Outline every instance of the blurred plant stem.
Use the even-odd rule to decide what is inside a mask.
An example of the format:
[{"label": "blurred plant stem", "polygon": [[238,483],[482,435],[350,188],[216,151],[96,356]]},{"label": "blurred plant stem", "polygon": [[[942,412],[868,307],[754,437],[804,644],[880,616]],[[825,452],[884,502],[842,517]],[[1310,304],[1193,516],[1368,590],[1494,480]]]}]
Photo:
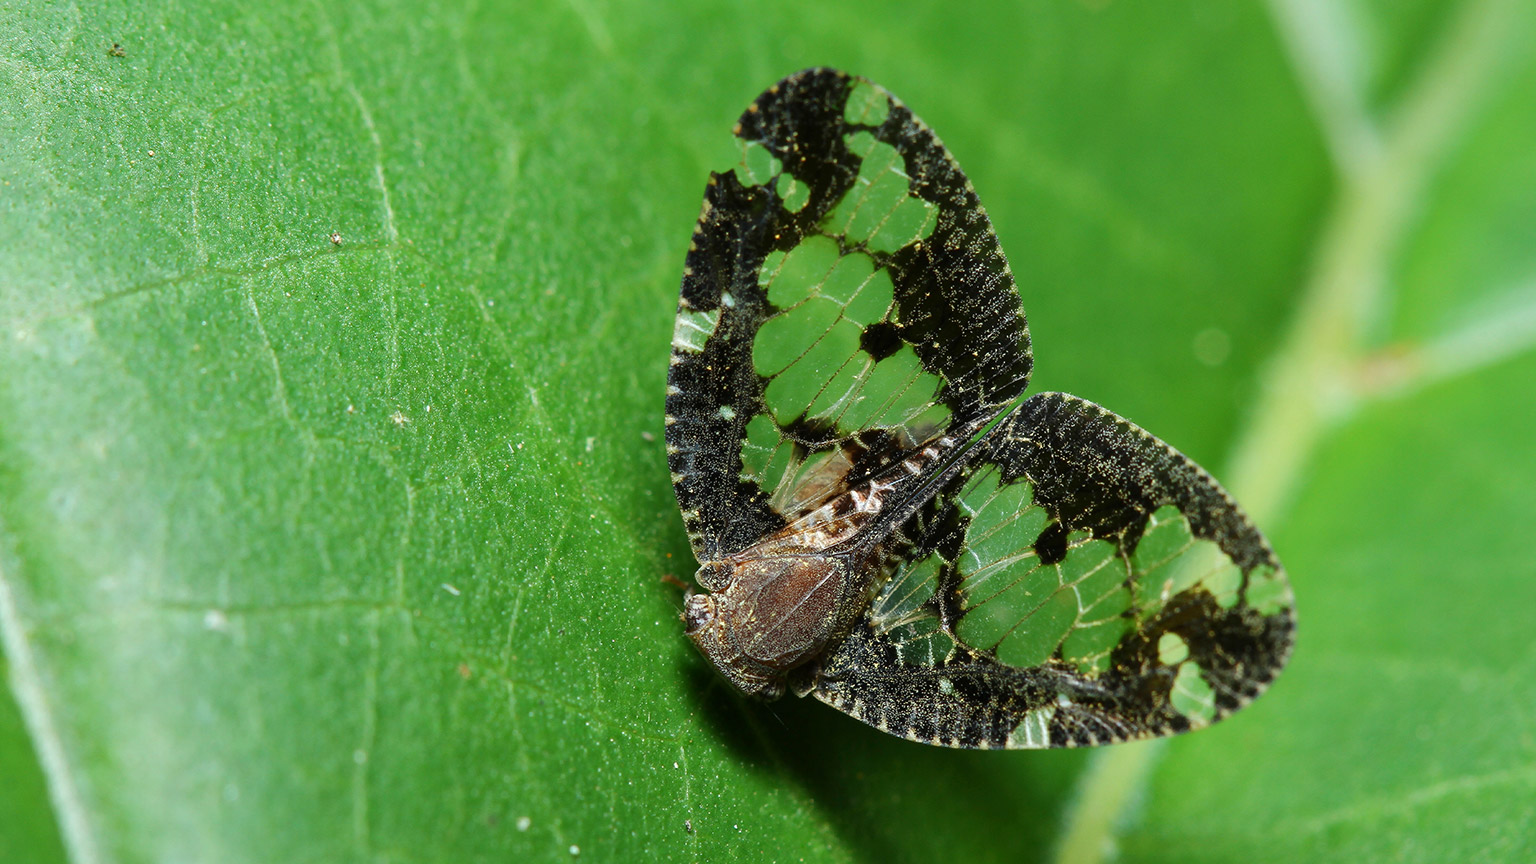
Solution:
[{"label": "blurred plant stem", "polygon": [[[1270,4],[1299,77],[1338,167],[1337,188],[1317,238],[1310,275],[1298,298],[1296,315],[1261,379],[1256,402],[1232,450],[1225,483],[1257,523],[1270,532],[1283,517],[1321,437],[1348,416],[1360,399],[1357,372],[1373,349],[1373,332],[1390,307],[1392,266],[1408,232],[1421,218],[1427,190],[1452,150],[1472,125],[1505,54],[1518,4],[1513,0],[1486,0],[1466,5],[1455,18],[1382,128],[1379,146],[1374,143],[1376,126],[1364,114],[1365,94],[1340,90],[1340,70],[1350,69],[1354,46],[1346,33],[1317,39],[1319,24],[1334,20],[1308,0],[1276,0]],[[1096,753],[1079,782],[1077,797],[1068,809],[1055,860],[1064,864],[1086,864],[1114,856],[1116,839],[1145,792],[1154,760],[1165,745],[1160,741],[1121,745]]]}]

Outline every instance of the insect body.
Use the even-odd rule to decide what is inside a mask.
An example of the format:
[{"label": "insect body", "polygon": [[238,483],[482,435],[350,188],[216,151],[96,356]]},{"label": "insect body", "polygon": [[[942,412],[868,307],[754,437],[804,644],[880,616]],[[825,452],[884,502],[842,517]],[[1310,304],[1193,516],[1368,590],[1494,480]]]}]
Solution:
[{"label": "insect body", "polygon": [[1033,360],[1017,286],[975,192],[941,143],[904,105],[867,80],[816,68],[785,78],[750,105],[735,130],[743,155],[735,169],[712,175],[685,266],[668,382],[667,445],[674,486],[700,567],[684,612],[685,630],[706,657],[740,690],[764,698],[808,693],[880,729],[927,743],[961,747],[1077,746],[1169,734],[1209,725],[1257,696],[1289,655],[1294,624],[1289,583],[1265,540],[1210,476],[1164,443],[1097,405],[1057,392],[1023,398]]},{"label": "insect body", "polygon": [[[702,566],[695,579],[712,594],[692,594],[683,611],[688,635],[728,678],[745,692],[770,699],[783,694],[786,675],[821,653],[832,640],[846,633],[867,605],[887,568],[884,541],[889,532],[876,529],[873,524],[899,483],[872,479],[858,488],[843,491],[802,518],[735,555]],[[909,475],[921,475],[922,467],[939,456],[938,446],[929,446],[903,460],[900,468]]]}]

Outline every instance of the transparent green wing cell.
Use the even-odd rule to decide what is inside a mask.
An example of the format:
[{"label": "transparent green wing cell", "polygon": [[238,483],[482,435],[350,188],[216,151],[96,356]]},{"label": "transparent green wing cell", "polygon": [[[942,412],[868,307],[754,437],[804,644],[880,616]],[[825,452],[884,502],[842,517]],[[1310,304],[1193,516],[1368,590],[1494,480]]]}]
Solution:
[{"label": "transparent green wing cell", "polygon": [[965,442],[1017,400],[1026,387],[1031,364],[1027,327],[1011,273],[984,211],[964,174],[934,134],[891,94],[866,80],[828,69],[811,69],[790,76],[757,97],[734,128],[740,161],[730,170],[712,174],[688,252],[673,337],[666,406],[669,465],[686,526],[700,561],[734,555],[826,501],[817,494],[881,473],[906,450],[941,436]]},{"label": "transparent green wing cell", "polygon": [[1254,699],[1279,672],[1291,650],[1294,623],[1291,593],[1283,571],[1264,539],[1210,475],[1158,439],[1100,407],[1061,393],[1032,396],[986,436],[965,468],[906,530],[914,538],[857,627],[820,663],[813,691],[819,699],[881,729],[910,739],[956,747],[1013,748],[1072,747],[1173,734],[1209,725]]}]

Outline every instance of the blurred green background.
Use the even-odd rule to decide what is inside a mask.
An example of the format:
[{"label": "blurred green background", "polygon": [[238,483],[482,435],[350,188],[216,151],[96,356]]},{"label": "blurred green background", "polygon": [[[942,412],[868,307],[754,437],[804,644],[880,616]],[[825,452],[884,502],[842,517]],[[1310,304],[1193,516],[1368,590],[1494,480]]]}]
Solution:
[{"label": "blurred green background", "polygon": [[[1081,861],[1511,861],[1536,859],[1535,580],[1530,541],[1536,520],[1536,9],[1520,0],[1272,0],[1268,3],[728,4],[399,0],[385,4],[11,3],[0,15],[0,626],[8,687],[0,701],[0,861]],[[743,704],[718,682],[679,635],[679,593],[661,578],[693,571],[660,443],[663,386],[679,270],[708,169],[721,166],[734,118],[758,91],[795,68],[826,64],[868,76],[899,95],[940,134],[975,183],[1018,275],[1036,344],[1036,389],[1066,389],[1131,417],[1212,469],[1248,505],[1291,570],[1302,624],[1293,665],[1261,701],[1217,728],[1158,746],[1061,753],[953,753],[892,740],[814,703]]]}]

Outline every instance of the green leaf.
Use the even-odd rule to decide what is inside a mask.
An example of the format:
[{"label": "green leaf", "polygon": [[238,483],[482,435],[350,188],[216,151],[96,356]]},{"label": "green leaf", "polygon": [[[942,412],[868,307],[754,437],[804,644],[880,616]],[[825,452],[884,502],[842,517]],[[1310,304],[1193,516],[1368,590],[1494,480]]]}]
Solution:
[{"label": "green leaf", "polygon": [[[44,775],[37,761],[37,754],[27,734],[19,707],[8,690],[0,694],[0,776],[6,779],[0,786],[0,812],[6,815],[0,822],[0,860],[13,861],[58,862],[66,859],[50,810]],[[9,681],[9,664],[0,655],[0,672]]]},{"label": "green leaf", "polygon": [[[1536,471],[1526,417],[1536,374],[1535,18],[1516,0],[1325,4],[1264,4],[1011,4],[983,12],[907,2],[869,10],[805,2],[770,11],[666,4],[359,5],[7,7],[0,26],[0,628],[16,712],[0,703],[0,856],[22,847],[45,861],[54,835],[77,861],[902,860],[1038,860],[1119,846],[1122,860],[1517,860],[1536,851],[1525,803],[1536,785],[1528,550]],[[1036,346],[1036,390],[1066,389],[1115,409],[1217,471],[1269,532],[1296,585],[1301,628],[1294,666],[1257,705],[1153,753],[952,753],[891,740],[816,704],[743,704],[690,652],[663,576],[692,573],[660,442],[663,383],[681,262],[704,182],[745,102],[787,71],[824,62],[872,77],[936,128],[975,184],[1019,278]]]}]

